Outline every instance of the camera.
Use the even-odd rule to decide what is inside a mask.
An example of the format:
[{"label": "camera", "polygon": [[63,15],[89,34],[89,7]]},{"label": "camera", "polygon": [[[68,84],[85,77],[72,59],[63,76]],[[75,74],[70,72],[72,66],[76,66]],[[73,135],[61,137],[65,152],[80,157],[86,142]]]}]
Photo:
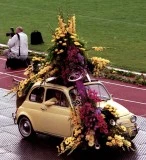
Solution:
[{"label": "camera", "polygon": [[7,38],[8,36],[13,37],[15,35],[14,28],[12,26],[10,29],[10,32],[7,32],[6,34]]}]

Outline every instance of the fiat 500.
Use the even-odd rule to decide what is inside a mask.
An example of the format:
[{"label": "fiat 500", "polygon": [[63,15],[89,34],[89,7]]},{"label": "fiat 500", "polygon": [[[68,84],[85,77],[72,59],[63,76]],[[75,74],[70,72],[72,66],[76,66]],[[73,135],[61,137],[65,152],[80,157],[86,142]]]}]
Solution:
[{"label": "fiat 500", "polygon": [[[23,137],[26,138],[30,137],[36,133],[40,133],[52,135],[62,137],[67,137],[72,135],[72,127],[70,117],[70,107],[79,106],[81,102],[80,98],[77,94],[76,89],[72,86],[68,87],[51,83],[53,82],[46,82],[42,83],[37,81],[31,88],[22,104],[17,104],[16,113],[13,114],[14,121],[18,126],[20,132]],[[98,93],[98,97],[102,100],[98,103],[98,107],[103,107],[107,104],[114,106],[117,110],[119,117],[116,122],[110,121],[113,123],[123,125],[127,128],[127,130],[132,140],[136,136],[138,132],[138,128],[136,123],[137,117],[127,109],[125,107],[114,101],[112,97],[107,90],[103,84],[100,81],[96,80],[95,81],[85,82],[84,85],[86,89],[94,90]],[[57,93],[58,95],[57,99],[58,103],[52,104],[54,103],[47,103],[49,99],[56,96]]]}]

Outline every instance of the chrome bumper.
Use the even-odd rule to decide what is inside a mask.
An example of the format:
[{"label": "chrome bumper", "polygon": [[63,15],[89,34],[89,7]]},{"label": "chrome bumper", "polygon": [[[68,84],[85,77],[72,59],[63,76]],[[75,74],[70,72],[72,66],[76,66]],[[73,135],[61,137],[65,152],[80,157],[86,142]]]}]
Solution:
[{"label": "chrome bumper", "polygon": [[130,136],[130,137],[134,137],[138,134],[139,128],[135,122],[135,125],[131,127],[128,127],[127,129]]}]

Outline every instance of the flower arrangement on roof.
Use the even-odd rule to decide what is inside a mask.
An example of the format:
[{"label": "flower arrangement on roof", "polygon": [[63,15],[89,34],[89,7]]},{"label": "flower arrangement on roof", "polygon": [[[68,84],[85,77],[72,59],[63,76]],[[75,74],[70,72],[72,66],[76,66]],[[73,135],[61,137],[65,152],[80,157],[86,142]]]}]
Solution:
[{"label": "flower arrangement on roof", "polygon": [[[85,45],[80,41],[78,35],[76,34],[76,30],[75,15],[69,17],[67,23],[65,21],[62,15],[58,15],[58,26],[52,36],[52,41],[53,45],[48,50],[48,54],[45,59],[38,57],[33,57],[32,64],[26,69],[25,74],[28,77],[24,80],[20,81],[18,85],[11,90],[16,91],[19,98],[26,95],[28,91],[32,84],[38,81],[42,82],[47,78],[54,76],[60,78],[62,85],[67,85],[71,82],[74,82],[71,84],[75,85],[80,96],[81,96],[82,106],[78,107],[71,108],[71,120],[73,127],[73,133],[72,137],[65,137],[61,144],[57,146],[59,154],[66,153],[67,151],[69,155],[75,149],[80,146],[92,147],[98,149],[102,146],[117,147],[125,149],[126,148],[131,149],[131,143],[130,139],[126,134],[126,128],[123,126],[117,126],[116,124],[109,122],[109,119],[117,120],[118,116],[117,112],[114,106],[107,105],[102,109],[99,107],[97,107],[97,102],[100,102],[100,100],[95,92],[90,89],[87,93],[83,84],[83,78],[91,74],[96,77],[97,77],[104,67],[109,64],[109,60],[104,59],[99,57],[88,58],[86,51]],[[91,49],[98,51],[102,51],[105,47],[92,47]]]}]

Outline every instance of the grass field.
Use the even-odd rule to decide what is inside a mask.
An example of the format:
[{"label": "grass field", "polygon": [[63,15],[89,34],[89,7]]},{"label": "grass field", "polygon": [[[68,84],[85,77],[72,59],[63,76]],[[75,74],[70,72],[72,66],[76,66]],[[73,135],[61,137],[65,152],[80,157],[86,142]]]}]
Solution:
[{"label": "grass field", "polygon": [[29,49],[40,51],[46,51],[49,46],[52,45],[50,41],[51,39],[51,27],[54,31],[57,26],[57,14],[59,13],[59,9],[63,12],[65,17],[70,14],[75,14],[76,16],[77,33],[81,39],[82,39],[86,42],[88,47],[94,46],[98,46],[109,47],[102,52],[89,52],[89,56],[99,56],[110,60],[112,66],[117,67],[124,69],[128,69],[134,71],[146,72],[146,16],[145,12],[146,6],[146,0],[125,0],[121,1],[109,0],[86,0],[82,1],[76,0],[30,0],[32,1],[24,0],[16,0],[12,1],[8,0],[1,0],[0,3],[0,43],[6,44],[8,39],[5,35],[6,32],[8,32],[10,27],[15,27],[20,25],[24,27],[25,31],[29,37],[29,44],[30,42],[30,34],[33,30],[37,30],[41,31],[45,43],[41,45],[29,45]]}]

